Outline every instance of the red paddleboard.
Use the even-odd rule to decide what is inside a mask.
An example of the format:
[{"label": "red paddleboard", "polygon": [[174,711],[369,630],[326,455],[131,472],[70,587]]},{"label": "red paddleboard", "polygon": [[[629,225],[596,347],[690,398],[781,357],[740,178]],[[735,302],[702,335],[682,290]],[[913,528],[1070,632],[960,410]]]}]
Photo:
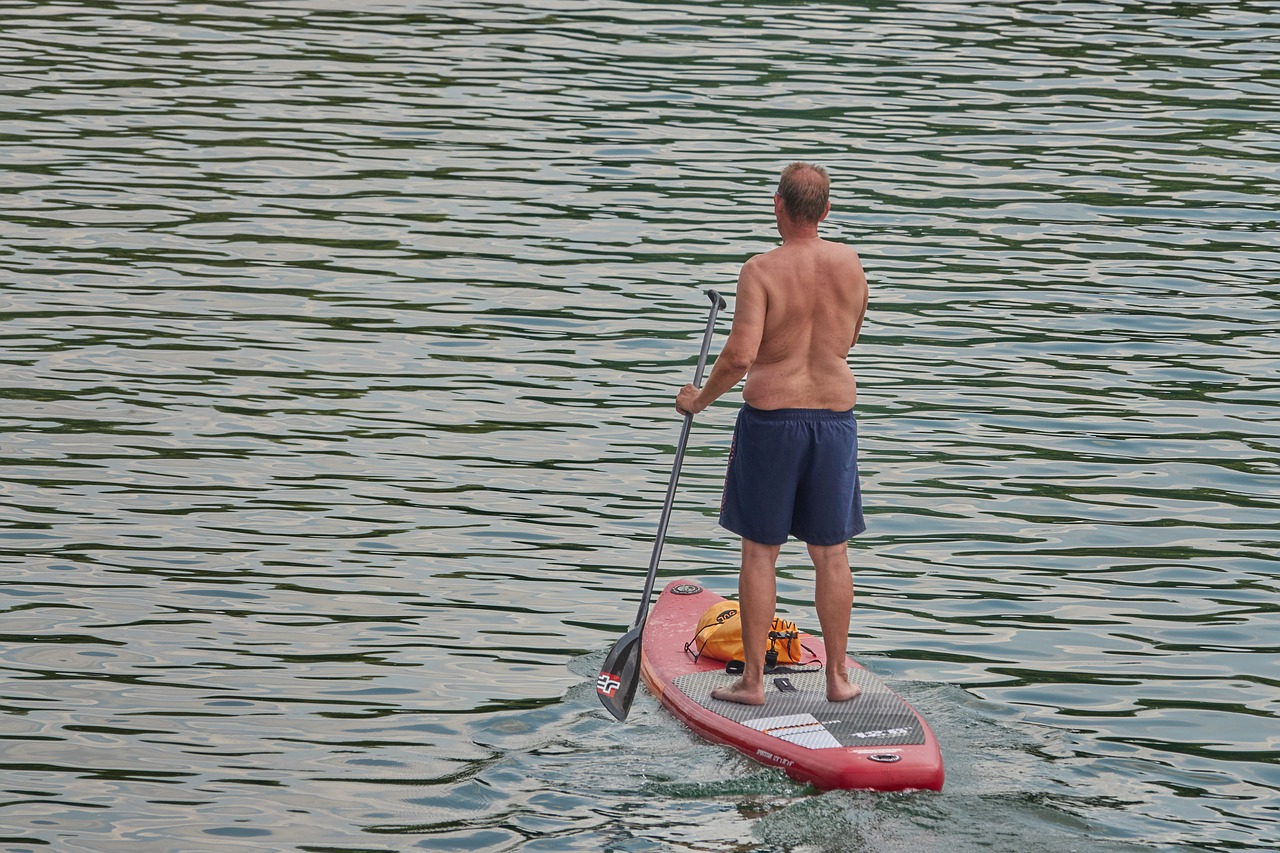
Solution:
[{"label": "red paddleboard", "polygon": [[712,699],[711,690],[731,683],[736,677],[725,672],[725,663],[704,657],[696,661],[685,649],[705,609],[725,599],[689,580],[679,580],[668,583],[647,618],[643,629],[641,675],[650,691],[682,722],[706,740],[730,746],[760,763],[781,768],[793,779],[823,789],[862,789],[893,791],[920,789],[941,790],[944,777],[942,757],[931,728],[915,709],[856,661],[848,658],[849,680],[861,688],[861,695],[847,702],[829,703],[825,690],[825,655],[821,639],[803,633],[804,661],[765,675],[766,699],[764,706],[749,706]]}]

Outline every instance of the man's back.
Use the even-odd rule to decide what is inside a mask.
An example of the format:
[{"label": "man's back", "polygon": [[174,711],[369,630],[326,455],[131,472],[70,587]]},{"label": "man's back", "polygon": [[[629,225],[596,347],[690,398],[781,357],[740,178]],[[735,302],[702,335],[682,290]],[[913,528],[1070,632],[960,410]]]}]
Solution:
[{"label": "man's back", "polygon": [[763,305],[763,326],[758,352],[749,372],[743,393],[747,404],[760,409],[799,408],[851,409],[856,401],[856,380],[846,361],[850,349],[856,341],[867,306],[868,289],[857,253],[850,247],[816,238],[792,241],[746,262],[741,273],[740,292],[753,293]]}]

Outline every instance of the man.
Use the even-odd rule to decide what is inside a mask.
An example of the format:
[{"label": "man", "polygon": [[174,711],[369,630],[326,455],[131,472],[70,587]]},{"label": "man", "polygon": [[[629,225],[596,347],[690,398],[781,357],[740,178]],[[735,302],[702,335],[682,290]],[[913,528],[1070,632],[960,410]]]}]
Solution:
[{"label": "man", "polygon": [[846,541],[865,529],[857,471],[856,384],[846,359],[860,332],[868,301],[868,286],[856,251],[818,237],[818,223],[829,214],[829,178],[823,167],[798,162],[784,169],[774,197],[774,213],[783,245],[748,260],[740,271],[732,330],[702,390],[689,383],[677,393],[676,408],[682,413],[698,413],[747,376],[728,463],[720,524],[742,537],[739,599],[746,671],[732,685],[712,691],[715,698],[747,704],[764,703],[764,658],[776,603],[775,565],[781,546],[791,534],[806,542],[816,573],[815,604],[825,643],[827,698],[834,703],[855,698],[860,689],[848,681],[846,653],[853,591]]}]

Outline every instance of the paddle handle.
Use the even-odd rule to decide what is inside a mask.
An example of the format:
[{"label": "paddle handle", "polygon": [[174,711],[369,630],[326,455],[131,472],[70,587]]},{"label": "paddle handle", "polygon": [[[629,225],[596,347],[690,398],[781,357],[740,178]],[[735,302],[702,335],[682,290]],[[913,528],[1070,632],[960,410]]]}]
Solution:
[{"label": "paddle handle", "polygon": [[[708,289],[707,295],[711,302],[711,306],[708,317],[693,380],[693,384],[700,387],[701,385],[712,339],[714,334],[714,326],[718,312],[725,309],[726,303],[722,296],[714,289]],[[692,415],[686,415],[686,422],[691,421]]]},{"label": "paddle handle", "polygon": [[[673,506],[679,478],[694,416],[688,412],[684,417],[664,503],[651,555],[647,576],[634,626],[642,625],[646,618],[667,529]],[[718,312],[726,307],[725,299],[716,291],[709,288],[707,295],[711,303],[693,381],[694,386],[701,386]]]}]

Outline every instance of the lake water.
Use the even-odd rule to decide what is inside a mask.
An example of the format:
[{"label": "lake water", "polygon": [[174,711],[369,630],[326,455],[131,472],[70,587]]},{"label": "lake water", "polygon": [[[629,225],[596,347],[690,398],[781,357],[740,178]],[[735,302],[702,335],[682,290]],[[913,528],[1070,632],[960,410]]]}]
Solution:
[{"label": "lake water", "polygon": [[[7,851],[1066,851],[1237,851],[1280,847],[1280,299],[1276,191],[1280,181],[1280,3],[1273,0],[966,2],[372,2],[4,2],[0,2],[3,393],[0,847]],[[948,784],[940,794],[818,793],[691,735],[642,691],[625,726],[600,708],[591,685],[604,653],[634,617],[679,426],[670,401],[692,372],[710,286],[732,295],[738,264],[775,244],[770,197],[780,167],[799,158],[829,166],[835,207],[823,234],[858,246],[872,282],[872,310],[855,353],[869,531],[853,543],[857,595],[851,651],[931,720],[945,751]],[[736,393],[697,419],[660,574],[735,591],[737,543],[714,523]],[[805,551],[793,542],[780,559],[780,610],[816,631]]]}]

